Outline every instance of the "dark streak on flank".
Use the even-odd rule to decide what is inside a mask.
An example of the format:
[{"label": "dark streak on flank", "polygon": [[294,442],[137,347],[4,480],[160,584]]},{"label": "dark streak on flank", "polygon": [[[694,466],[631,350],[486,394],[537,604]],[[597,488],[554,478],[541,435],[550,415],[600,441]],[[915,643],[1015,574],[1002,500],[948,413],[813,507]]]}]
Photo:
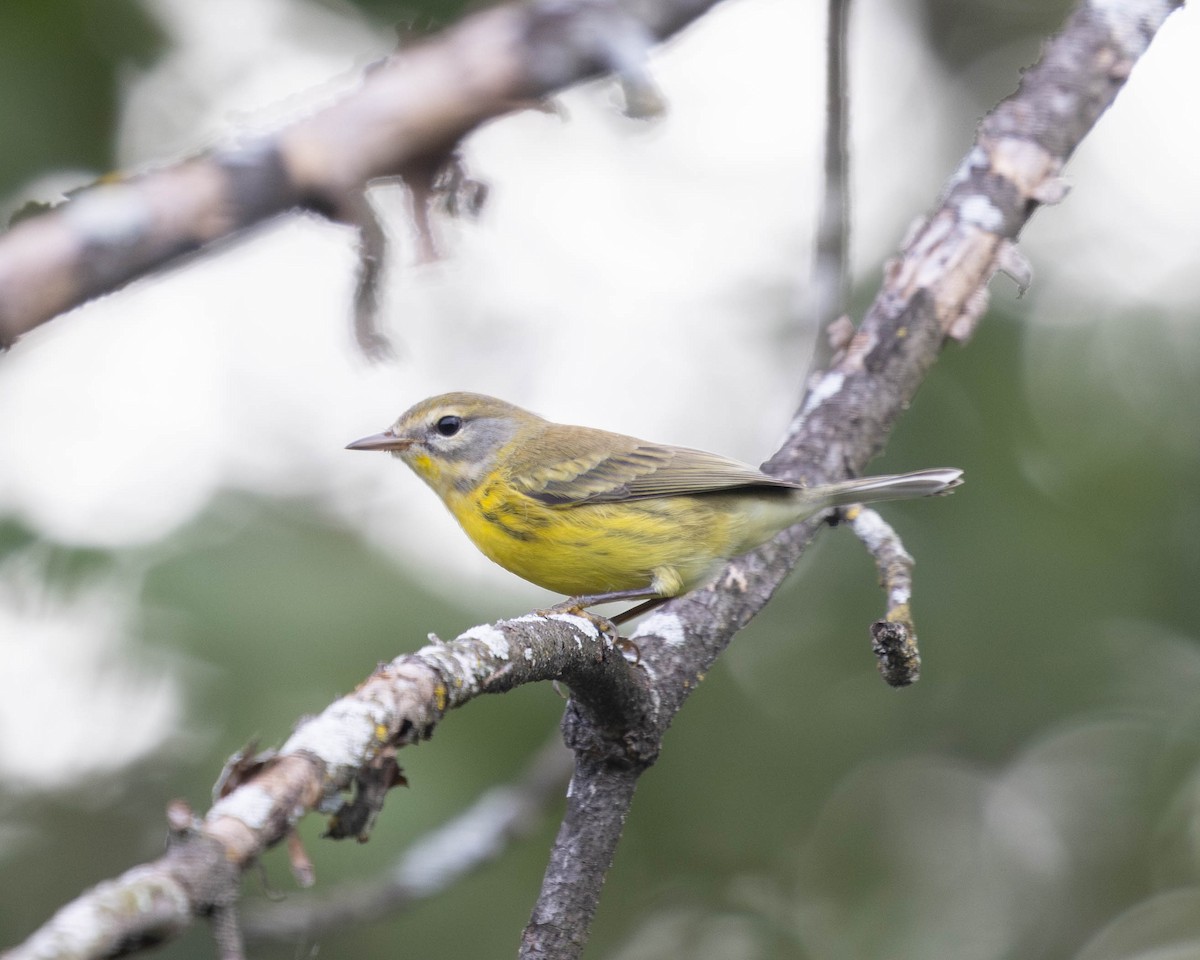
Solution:
[{"label": "dark streak on flank", "polygon": [[483,519],[496,526],[511,538],[524,542],[528,542],[534,539],[534,535],[531,531],[515,529],[504,521],[499,514],[493,511],[486,511],[482,513]]}]

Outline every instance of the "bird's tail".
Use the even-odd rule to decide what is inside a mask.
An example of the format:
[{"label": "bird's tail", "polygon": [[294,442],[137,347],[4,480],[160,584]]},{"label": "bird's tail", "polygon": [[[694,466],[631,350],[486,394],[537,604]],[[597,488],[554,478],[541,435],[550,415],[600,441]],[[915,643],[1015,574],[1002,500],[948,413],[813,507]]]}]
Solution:
[{"label": "bird's tail", "polygon": [[852,479],[812,488],[807,493],[822,504],[822,508],[890,500],[913,499],[947,494],[962,483],[963,470],[953,468],[936,468],[897,475],[886,475]]}]

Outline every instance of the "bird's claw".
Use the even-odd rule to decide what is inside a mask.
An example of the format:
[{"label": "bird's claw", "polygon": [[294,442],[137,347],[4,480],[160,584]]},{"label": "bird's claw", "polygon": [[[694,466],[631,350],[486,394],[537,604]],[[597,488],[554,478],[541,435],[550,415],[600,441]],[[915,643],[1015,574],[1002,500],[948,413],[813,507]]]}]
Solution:
[{"label": "bird's claw", "polygon": [[618,628],[611,619],[593,612],[574,600],[567,600],[548,608],[535,611],[540,616],[548,616],[554,614],[565,614],[582,618],[595,626],[602,636],[607,636],[613,643],[619,647],[625,642],[621,637]]}]

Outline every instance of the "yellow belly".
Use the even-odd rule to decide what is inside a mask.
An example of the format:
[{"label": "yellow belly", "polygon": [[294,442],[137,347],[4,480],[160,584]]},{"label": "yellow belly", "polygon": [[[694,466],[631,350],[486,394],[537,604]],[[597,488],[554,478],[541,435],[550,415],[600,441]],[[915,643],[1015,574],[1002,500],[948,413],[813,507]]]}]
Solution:
[{"label": "yellow belly", "polygon": [[747,503],[746,493],[664,497],[608,503],[551,506],[505,490],[496,484],[485,484],[477,490],[447,498],[447,505],[474,544],[490,559],[519,576],[556,593],[573,596],[655,587],[668,596],[682,593],[706,582],[720,562],[753,548],[788,524],[779,518],[781,498],[770,497],[776,506],[767,508],[772,517],[764,524],[757,501]]}]

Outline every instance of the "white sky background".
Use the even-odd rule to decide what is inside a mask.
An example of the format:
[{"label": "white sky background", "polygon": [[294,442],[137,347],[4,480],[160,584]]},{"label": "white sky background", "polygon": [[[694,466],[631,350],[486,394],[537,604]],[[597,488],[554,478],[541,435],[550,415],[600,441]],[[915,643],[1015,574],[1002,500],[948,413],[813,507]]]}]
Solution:
[{"label": "white sky background", "polygon": [[[758,463],[770,453],[800,395],[813,330],[786,330],[781,317],[806,317],[821,138],[821,5],[781,0],[737,0],[715,10],[655,58],[654,73],[671,107],[666,119],[650,124],[620,117],[611,84],[593,84],[560,98],[564,117],[528,112],[489,125],[468,141],[467,164],[492,190],[480,221],[439,223],[445,260],[418,267],[396,191],[379,190],[379,205],[396,213],[385,322],[400,354],[393,364],[372,365],[358,355],[349,328],[355,264],[351,231],[304,218],[286,219],[227,250],[82,308],[26,337],[0,363],[0,511],[15,514],[56,542],[107,547],[153,543],[188,523],[222,487],[309,496],[402,560],[417,558],[431,580],[443,570],[537,604],[546,596],[485,561],[466,541],[430,491],[389,457],[343,451],[346,442],[384,427],[412,402],[451,388],[493,393],[551,417],[716,450]],[[1075,189],[1064,205],[1036,216],[1021,247],[1039,271],[1032,312],[1046,322],[1093,322],[1116,305],[1157,302],[1191,344],[1200,255],[1200,118],[1193,102],[1200,83],[1200,20],[1191,7],[1174,15],[1112,110],[1067,169]],[[394,42],[344,15],[297,0],[148,0],[175,43],[163,62],[130,82],[120,137],[124,163],[135,166],[192,153],[230,135],[230,126],[272,126],[336,94]],[[853,255],[860,277],[897,246],[909,221],[926,210],[973,135],[950,106],[955,86],[923,47],[911,9],[904,3],[864,0],[853,8]],[[20,654],[34,622],[50,650],[91,630],[111,631],[134,598],[113,596],[109,618],[24,605],[0,593],[0,658]],[[0,676],[0,703],[18,695],[8,670]],[[160,683],[150,682],[146,694],[168,716]],[[0,777],[18,761],[0,748]]]}]

